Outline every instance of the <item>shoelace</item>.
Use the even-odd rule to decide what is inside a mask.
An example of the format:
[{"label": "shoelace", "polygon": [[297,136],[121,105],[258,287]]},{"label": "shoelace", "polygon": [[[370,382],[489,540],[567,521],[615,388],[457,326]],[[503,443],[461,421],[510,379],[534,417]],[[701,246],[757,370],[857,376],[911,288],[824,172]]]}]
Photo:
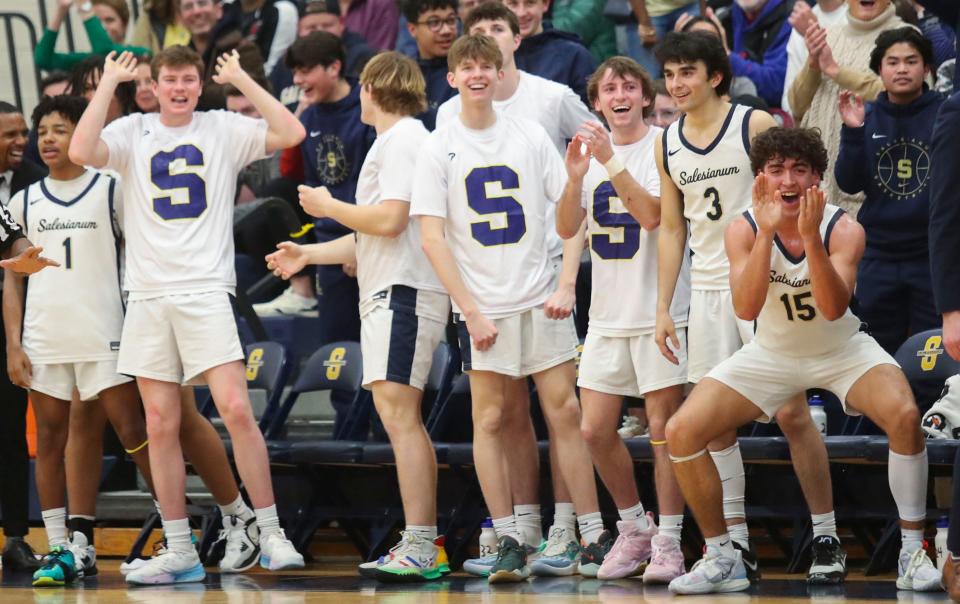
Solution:
[{"label": "shoelace", "polygon": [[631,556],[635,555],[638,551],[637,545],[632,538],[628,538],[626,533],[621,533],[615,541],[608,555],[613,558],[623,555],[627,555]]},{"label": "shoelace", "polygon": [[909,560],[905,574],[908,578],[913,578],[921,567],[928,566],[932,566],[932,562],[926,556],[925,548],[926,544],[924,541],[924,546],[919,548],[912,553]]},{"label": "shoelace", "polygon": [[548,541],[543,553],[544,557],[562,556],[566,551],[568,542],[566,539],[566,530],[559,528],[554,528],[548,536]]}]

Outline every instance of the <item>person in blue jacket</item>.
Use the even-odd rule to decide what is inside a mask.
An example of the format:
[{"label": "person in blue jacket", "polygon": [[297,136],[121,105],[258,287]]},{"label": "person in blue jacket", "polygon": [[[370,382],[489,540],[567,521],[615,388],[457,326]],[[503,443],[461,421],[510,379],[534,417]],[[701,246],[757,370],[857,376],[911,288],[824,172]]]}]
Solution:
[{"label": "person in blue jacket", "polygon": [[770,107],[779,107],[782,100],[787,64],[787,45],[792,29],[788,20],[795,0],[736,0],[730,11],[730,26],[732,33],[732,44],[728,50],[733,76],[749,78],[756,87],[758,96],[764,99]]},{"label": "person in blue jacket", "polygon": [[401,11],[407,21],[407,30],[416,42],[417,52],[416,59],[426,82],[427,110],[416,117],[422,121],[427,129],[432,131],[435,127],[437,108],[447,100],[456,95],[456,89],[449,84],[447,78],[448,71],[447,54],[458,34],[459,23],[457,0],[407,0],[401,4]]},{"label": "person in blue jacket", "polygon": [[876,340],[892,355],[910,334],[937,327],[940,321],[934,303],[928,249],[928,233],[930,198],[931,148],[934,122],[943,100],[940,94],[928,89],[924,80],[932,68],[933,56],[931,42],[911,26],[885,31],[878,37],[870,59],[871,69],[880,75],[885,88],[875,102],[864,104],[860,98],[847,91],[841,92],[839,107],[843,122],[839,155],[835,167],[835,174],[839,188],[850,195],[863,191],[866,196],[857,217],[866,232],[866,248],[858,273],[856,289],[860,317]]},{"label": "person in blue jacket", "polygon": [[514,56],[518,69],[568,86],[580,96],[584,103],[590,107],[587,96],[587,81],[596,69],[596,64],[591,53],[577,34],[554,29],[551,23],[543,18],[550,8],[551,0],[505,0],[504,4],[517,15],[520,25],[522,41]]}]

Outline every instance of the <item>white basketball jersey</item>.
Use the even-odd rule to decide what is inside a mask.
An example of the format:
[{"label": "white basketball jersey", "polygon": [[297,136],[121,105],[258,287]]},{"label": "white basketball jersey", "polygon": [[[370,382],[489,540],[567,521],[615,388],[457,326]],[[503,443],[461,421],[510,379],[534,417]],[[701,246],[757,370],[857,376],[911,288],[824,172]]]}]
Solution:
[{"label": "white basketball jersey", "polygon": [[70,181],[59,181],[46,178],[29,186],[11,200],[10,211],[33,244],[44,248],[44,255],[60,263],[60,267],[51,267],[30,276],[27,282],[22,346],[33,363],[68,363],[116,359],[122,328],[124,311],[119,273],[121,238],[115,212],[119,201],[119,185],[112,177],[89,168],[83,175]]},{"label": "white basketball jersey", "polygon": [[[589,329],[596,334],[615,337],[649,333],[655,328],[657,300],[657,230],[647,232],[627,211],[612,184],[605,168],[595,159],[591,159],[589,170],[583,181],[582,206],[587,212],[587,229],[592,261],[592,284]],[[651,195],[660,196],[660,180],[653,151],[660,129],[652,126],[646,136],[634,144],[622,146],[614,145],[614,152],[637,182]],[[690,297],[689,256],[685,254],[670,311],[677,327],[686,326]]]},{"label": "white basketball jersey", "polygon": [[[758,318],[755,339],[763,347],[785,355],[801,357],[822,355],[841,346],[860,330],[861,321],[848,308],[843,316],[833,321],[826,320],[817,306],[812,290],[810,275],[805,254],[798,258],[791,255],[777,236],[771,255],[770,279],[765,302]],[[820,231],[826,249],[830,250],[830,236],[834,226],[844,213],[838,206],[826,205]],[[752,209],[743,214],[756,232],[757,228]]]},{"label": "white basketball jersey", "polygon": [[[412,218],[403,232],[394,238],[357,233],[357,272],[361,302],[392,285],[406,285],[413,288],[438,292],[445,292],[421,247],[419,223]],[[410,202],[417,156],[429,132],[418,119],[403,118],[376,139],[366,156],[358,178],[356,200],[357,206],[374,205],[388,199]]]},{"label": "white basketball jersey", "polygon": [[125,207],[123,228],[126,235],[126,265],[124,285],[133,300],[179,293],[222,291],[233,293],[235,287],[233,213],[238,173],[249,163],[266,156],[266,122],[225,111],[195,112],[190,123],[184,127],[170,128],[163,125],[158,114],[133,114],[114,121],[100,135],[110,149],[107,167],[119,173],[124,190]]},{"label": "white basketball jersey", "polygon": [[682,132],[685,121],[683,117],[668,127],[663,138],[663,158],[666,171],[683,195],[684,216],[689,224],[689,244],[692,256],[691,283],[693,290],[729,290],[729,265],[724,246],[724,233],[727,225],[751,206],[753,177],[749,157],[749,121],[752,109],[741,105],[733,105],[718,135],[708,147],[702,149],[694,146],[685,139]]},{"label": "white basketball jersey", "polygon": [[445,218],[445,236],[458,263],[462,278],[474,297],[481,312],[489,318],[500,318],[516,314],[543,304],[551,292],[552,270],[547,242],[549,214],[555,212],[555,203],[562,193],[566,178],[562,161],[543,128],[531,121],[499,114],[496,123],[486,130],[470,130],[457,118],[429,135],[418,159],[411,214]]}]

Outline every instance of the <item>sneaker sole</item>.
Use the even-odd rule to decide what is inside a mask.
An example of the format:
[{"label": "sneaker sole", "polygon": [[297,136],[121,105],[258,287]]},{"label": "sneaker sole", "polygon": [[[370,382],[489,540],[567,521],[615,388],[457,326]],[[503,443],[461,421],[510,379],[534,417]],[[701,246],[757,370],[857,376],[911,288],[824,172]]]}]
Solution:
[{"label": "sneaker sole", "polygon": [[464,564],[462,568],[463,571],[471,575],[479,577],[488,577],[492,567],[473,566],[473,565]]},{"label": "sneaker sole", "polygon": [[577,563],[572,563],[563,567],[559,567],[536,563],[530,566],[530,575],[537,577],[550,577],[571,576],[577,573]]},{"label": "sneaker sole", "polygon": [[488,581],[490,584],[507,583],[516,583],[525,581],[529,576],[529,570],[527,569],[525,573],[521,570],[508,571],[506,570],[500,570],[493,573],[488,576]]},{"label": "sneaker sole", "polygon": [[939,580],[931,583],[926,586],[916,586],[913,581],[899,577],[896,583],[897,589],[902,591],[929,592],[943,591],[943,588]]},{"label": "sneaker sole", "polygon": [[221,565],[218,565],[221,572],[228,574],[240,573],[254,567],[258,562],[260,555],[259,547],[257,547],[251,556],[238,567],[225,567]]},{"label": "sneaker sole", "polygon": [[400,584],[411,583],[420,583],[440,579],[443,575],[439,568],[436,568],[425,571],[420,571],[412,570],[408,572],[393,572],[381,569],[372,569],[372,573],[368,576],[383,583],[396,583]]},{"label": "sneaker sole", "polygon": [[684,574],[683,572],[671,575],[663,574],[649,573],[645,571],[642,580],[645,585],[662,585],[669,584],[674,579]]},{"label": "sneaker sole", "polygon": [[127,583],[134,585],[160,585],[199,582],[205,580],[206,574],[202,566],[198,566],[194,568],[177,575],[170,575],[168,574],[150,578],[147,580],[140,580],[136,578],[131,579],[131,575],[127,575],[126,579]]},{"label": "sneaker sole", "polygon": [[645,571],[648,563],[644,561],[639,564],[634,570],[624,573],[619,572],[610,574],[603,572],[602,565],[597,571],[596,577],[601,580],[618,580],[642,575]]},{"label": "sneaker sole", "polygon": [[260,566],[266,570],[275,571],[295,569],[301,569],[305,567],[305,563],[302,561],[294,561],[278,566],[272,566],[270,559],[262,556],[260,558]]},{"label": "sneaker sole", "polygon": [[729,580],[717,585],[707,584],[701,589],[676,589],[671,585],[668,591],[680,595],[695,595],[715,593],[727,593],[744,591],[750,588],[751,584],[750,579],[743,579]]},{"label": "sneaker sole", "polygon": [[594,564],[582,565],[582,564],[578,566],[578,573],[582,576],[590,578],[596,578],[599,570],[599,565]]},{"label": "sneaker sole", "polygon": [[51,577],[39,577],[41,578],[34,579],[32,583],[32,587],[62,587],[66,585],[67,581],[55,579]]}]

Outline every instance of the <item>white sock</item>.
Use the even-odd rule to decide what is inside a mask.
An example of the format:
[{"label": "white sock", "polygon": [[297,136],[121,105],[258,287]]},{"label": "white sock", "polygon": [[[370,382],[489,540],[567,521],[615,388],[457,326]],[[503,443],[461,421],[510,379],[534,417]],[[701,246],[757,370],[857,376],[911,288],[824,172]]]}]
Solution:
[{"label": "white sock", "polygon": [[645,513],[642,503],[638,501],[639,502],[635,505],[626,509],[618,509],[619,516],[622,521],[628,522],[632,522],[639,528],[643,530],[647,529],[649,525]]},{"label": "white sock", "polygon": [[678,515],[661,515],[659,521],[658,534],[669,536],[679,542],[681,541],[681,537],[683,521],[683,514]]},{"label": "white sock", "polygon": [[42,511],[41,515],[51,551],[55,546],[65,546],[67,542],[66,511],[65,507],[61,507]]},{"label": "white sock", "polygon": [[245,522],[255,515],[253,511],[247,506],[240,494],[238,494],[237,498],[232,502],[226,505],[218,505],[218,506],[223,517],[232,516],[236,516]]},{"label": "white sock", "polygon": [[554,509],[553,525],[551,527],[551,531],[555,528],[562,528],[575,533],[577,520],[574,505],[568,502],[556,502]]},{"label": "white sock", "polygon": [[279,533],[281,529],[277,513],[275,504],[265,508],[255,510],[260,537],[261,544],[268,536]]},{"label": "white sock", "polygon": [[[743,462],[739,444],[736,443],[730,447],[710,454],[717,468],[722,485],[724,519],[728,520],[745,518],[745,476]],[[732,535],[733,539],[737,539],[736,535]]]},{"label": "white sock", "polygon": [[433,542],[437,537],[437,526],[432,526],[406,525],[405,530],[407,532],[415,534],[428,541]]},{"label": "white sock", "polygon": [[732,540],[745,548],[749,548],[749,537],[748,526],[746,522],[727,526],[728,533]]},{"label": "white sock", "polygon": [[518,532],[521,538],[521,544],[530,545],[534,547],[538,547],[543,539],[542,534],[542,520],[540,506],[539,504],[514,505],[514,516],[516,520]]},{"label": "white sock", "polygon": [[902,546],[903,550],[911,552],[915,551],[923,546],[924,534],[923,529],[907,529],[901,528]]},{"label": "white sock", "polygon": [[834,510],[824,514],[811,514],[813,533],[814,538],[822,536],[830,536],[839,541],[837,531]]},{"label": "white sock", "polygon": [[705,539],[706,545],[714,547],[723,555],[727,557],[735,557],[735,551],[733,545],[733,540],[729,534],[723,534],[715,537]]},{"label": "white sock", "polygon": [[888,467],[888,480],[893,498],[897,506],[900,519],[908,521],[925,521],[928,474],[928,464],[926,448],[922,452],[912,455],[902,455],[889,450]]},{"label": "white sock", "polygon": [[500,518],[496,518],[492,520],[495,532],[498,540],[504,537],[512,537],[519,543],[521,543],[515,516],[511,514],[511,515]]},{"label": "white sock", "polygon": [[193,550],[189,522],[187,518],[173,520],[163,520],[163,527],[167,548],[172,551],[188,552]]},{"label": "white sock", "polygon": [[604,529],[601,513],[599,511],[592,513],[578,516],[577,521],[582,539],[588,545],[597,542]]}]

